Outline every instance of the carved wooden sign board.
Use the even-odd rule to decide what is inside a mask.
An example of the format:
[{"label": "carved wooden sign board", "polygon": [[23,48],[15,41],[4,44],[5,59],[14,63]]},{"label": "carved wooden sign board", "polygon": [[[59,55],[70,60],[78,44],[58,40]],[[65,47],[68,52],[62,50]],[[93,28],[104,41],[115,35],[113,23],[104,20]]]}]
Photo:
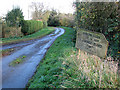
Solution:
[{"label": "carved wooden sign board", "polygon": [[86,30],[81,29],[77,31],[77,37],[76,44],[76,48],[80,49],[89,53],[92,54],[96,55],[102,58],[106,58],[107,51],[108,47],[108,42],[103,34],[101,33],[94,32]]}]

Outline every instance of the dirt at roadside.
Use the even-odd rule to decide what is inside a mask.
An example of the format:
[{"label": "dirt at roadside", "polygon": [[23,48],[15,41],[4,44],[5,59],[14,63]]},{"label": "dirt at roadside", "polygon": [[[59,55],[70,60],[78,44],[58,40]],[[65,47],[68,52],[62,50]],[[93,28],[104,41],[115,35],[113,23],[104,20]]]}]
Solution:
[{"label": "dirt at roadside", "polygon": [[[2,58],[3,57],[10,55],[15,52],[21,49],[23,46],[18,46],[20,47],[9,48],[11,49],[2,50],[0,53]],[[23,45],[26,46],[28,45]]]}]

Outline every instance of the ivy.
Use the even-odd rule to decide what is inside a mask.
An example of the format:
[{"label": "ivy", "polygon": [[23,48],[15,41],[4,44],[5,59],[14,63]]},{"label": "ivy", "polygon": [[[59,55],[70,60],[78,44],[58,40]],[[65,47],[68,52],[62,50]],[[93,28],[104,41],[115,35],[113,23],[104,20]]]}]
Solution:
[{"label": "ivy", "polygon": [[89,30],[98,32],[103,33],[109,42],[109,44],[108,55],[113,56],[115,58],[120,58],[119,51],[120,53],[120,37],[119,39],[120,35],[120,14],[117,12],[119,12],[120,2],[116,3],[117,2],[108,2],[110,3],[106,2],[77,2],[75,3],[76,9],[76,27],[78,28],[82,28],[87,29]]}]

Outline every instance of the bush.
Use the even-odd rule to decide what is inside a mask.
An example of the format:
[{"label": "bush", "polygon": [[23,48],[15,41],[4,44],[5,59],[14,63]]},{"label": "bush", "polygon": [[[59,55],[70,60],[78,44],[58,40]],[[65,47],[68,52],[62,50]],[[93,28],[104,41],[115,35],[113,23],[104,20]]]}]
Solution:
[{"label": "bush", "polygon": [[43,27],[43,22],[41,21],[27,20],[23,20],[22,23],[22,30],[21,31],[25,34],[23,35],[28,35],[33,33],[37,31],[42,29]]},{"label": "bush", "polygon": [[2,32],[1,35],[2,33],[1,38],[7,38],[18,37],[22,37],[23,35],[21,31],[21,27],[11,26],[11,27],[7,25],[8,24],[4,22],[0,25],[2,26],[1,31]]},{"label": "bush", "polygon": [[56,14],[56,16],[52,17],[54,16],[51,17],[51,15],[48,20],[48,26],[52,26],[57,27],[55,26],[60,26],[59,18]]},{"label": "bush", "polygon": [[47,22],[43,21],[43,26],[45,29],[48,25]]},{"label": "bush", "polygon": [[15,8],[14,8],[10,11],[8,12],[5,18],[7,25],[11,27],[12,26],[13,27],[18,26],[16,27],[20,26],[19,27],[21,26],[21,21],[25,19],[24,18],[22,10],[18,7],[17,7]]},{"label": "bush", "polygon": [[85,2],[84,3],[82,2],[77,2],[75,3],[76,7],[76,28],[82,28],[97,32],[103,33],[109,42],[108,55],[109,55],[119,60],[120,58],[119,52],[120,50],[119,51],[120,47],[119,49],[120,42],[119,38],[120,34],[119,32],[120,30],[119,28],[120,24],[119,26],[120,21],[119,16],[120,18],[119,12],[119,8],[118,8],[120,4],[118,3],[113,2],[109,3],[104,2],[100,2],[92,3],[94,2],[89,3]]}]

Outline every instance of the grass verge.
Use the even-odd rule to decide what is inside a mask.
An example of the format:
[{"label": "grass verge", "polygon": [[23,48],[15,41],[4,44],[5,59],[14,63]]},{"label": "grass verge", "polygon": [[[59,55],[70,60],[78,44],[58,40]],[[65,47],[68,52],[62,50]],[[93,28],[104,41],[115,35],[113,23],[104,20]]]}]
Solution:
[{"label": "grass verge", "polygon": [[6,56],[11,54],[14,50],[15,49],[8,49],[4,50],[1,50],[0,52],[1,56]]},{"label": "grass verge", "polygon": [[69,28],[63,28],[66,29],[65,32],[66,33],[56,39],[52,46],[49,49],[45,57],[40,64],[37,69],[37,70],[36,74],[31,78],[33,79],[30,79],[28,84],[27,87],[32,88],[46,88],[51,87],[49,88],[59,87],[59,86],[61,83],[61,79],[59,79],[59,75],[62,75],[62,69],[63,71],[62,66],[63,68],[62,63],[63,62],[65,57],[70,55],[71,51],[72,51],[72,47],[74,47],[74,43],[71,41],[75,38],[74,34],[75,36],[75,31],[73,29]]},{"label": "grass verge", "polygon": [[81,51],[79,55],[78,52],[78,51],[75,47],[75,41],[74,43],[75,37],[75,32],[73,29],[69,28],[64,28],[65,30],[65,34],[56,39],[56,40],[53,44],[49,49],[45,57],[39,65],[35,74],[29,81],[26,87],[29,88],[116,88],[120,87],[120,83],[119,85],[120,80],[118,75],[117,72],[118,66],[117,68],[117,63],[116,63],[113,61],[109,62],[105,61],[103,62],[100,58],[93,55],[90,55],[86,53]]},{"label": "grass verge", "polygon": [[46,28],[45,28],[33,34],[21,37],[7,38],[2,38],[2,45],[14,43],[25,41],[34,39],[39,38],[40,38],[51,33],[56,29],[52,27],[48,27]]},{"label": "grass verge", "polygon": [[119,88],[120,86],[120,76],[118,74],[118,62],[116,61],[101,60],[99,57],[92,55],[91,55],[87,53],[82,51],[79,54],[78,51],[75,52],[77,53],[72,52],[70,56],[69,56],[64,59],[64,63],[62,64],[67,65],[70,67],[63,72],[63,76],[66,77],[64,76],[68,77],[64,82],[63,81],[61,87],[72,88]]}]

